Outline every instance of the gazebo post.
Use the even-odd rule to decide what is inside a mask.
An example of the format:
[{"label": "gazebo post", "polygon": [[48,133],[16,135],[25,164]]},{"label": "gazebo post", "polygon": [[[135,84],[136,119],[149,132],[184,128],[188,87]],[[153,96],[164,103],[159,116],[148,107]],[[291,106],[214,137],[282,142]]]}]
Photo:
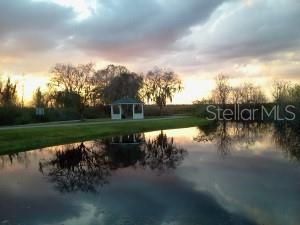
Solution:
[{"label": "gazebo post", "polygon": [[117,105],[119,106],[119,114],[121,120],[122,118],[122,108],[121,104]]},{"label": "gazebo post", "polygon": [[113,113],[114,115],[113,109],[113,105],[111,103],[111,118],[113,118]]},{"label": "gazebo post", "polygon": [[132,110],[133,116],[132,114],[132,119],[134,119],[135,115],[135,104],[132,104]]}]

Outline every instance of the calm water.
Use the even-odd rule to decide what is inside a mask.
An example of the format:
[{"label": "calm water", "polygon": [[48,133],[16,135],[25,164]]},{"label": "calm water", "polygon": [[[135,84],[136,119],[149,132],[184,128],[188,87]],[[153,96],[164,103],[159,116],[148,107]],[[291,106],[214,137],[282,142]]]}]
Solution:
[{"label": "calm water", "polygon": [[10,224],[33,225],[39,224],[112,225],[192,225],[229,224],[300,225],[300,147],[298,133],[285,129],[276,129],[270,125],[223,124],[218,127],[213,126],[200,129],[196,127],[192,128],[151,132],[54,147],[11,155],[0,156],[0,224]]}]

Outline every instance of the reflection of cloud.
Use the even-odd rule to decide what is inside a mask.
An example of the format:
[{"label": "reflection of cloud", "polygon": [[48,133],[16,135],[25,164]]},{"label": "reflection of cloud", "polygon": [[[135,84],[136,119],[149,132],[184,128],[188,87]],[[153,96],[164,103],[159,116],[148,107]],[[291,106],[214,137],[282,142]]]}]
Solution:
[{"label": "reflection of cloud", "polygon": [[75,216],[67,219],[58,223],[57,222],[46,225],[54,225],[58,224],[69,225],[80,225],[87,224],[85,225],[97,223],[98,224],[104,224],[100,221],[102,221],[103,214],[98,214],[97,216],[97,207],[94,206],[94,205],[87,203],[85,203],[83,204],[78,216]]},{"label": "reflection of cloud", "polygon": [[[21,161],[15,160],[11,166],[14,170],[6,166],[1,169],[0,201],[0,218],[10,219],[11,213],[15,213],[13,219],[21,224],[52,224],[119,225],[127,224],[182,225],[197,224],[199,220],[204,224],[243,224],[298,225],[300,203],[299,194],[299,165],[291,164],[283,158],[279,152],[275,152],[269,138],[261,139],[257,135],[262,153],[258,155],[250,148],[238,151],[232,151],[230,155],[222,159],[217,153],[213,142],[198,143],[191,141],[189,135],[195,136],[199,131],[195,128],[178,130],[170,130],[165,133],[174,137],[174,143],[188,149],[189,153],[181,165],[175,171],[157,176],[149,170],[142,170],[130,167],[116,171],[109,185],[105,186],[98,195],[81,193],[61,195],[56,192],[46,179],[43,179],[38,171],[38,162],[42,159],[51,159],[56,152],[52,149],[28,152],[27,156],[30,162],[27,167],[21,167],[24,163],[23,157]],[[157,136],[160,132],[146,133],[146,139]],[[268,130],[261,133],[264,137],[268,137]],[[89,142],[87,146],[93,143]]]},{"label": "reflection of cloud", "polygon": [[[200,221],[206,224],[216,224],[225,223],[251,225],[255,224],[239,214],[228,212],[218,205],[213,198],[205,193],[192,190],[190,185],[175,179],[172,179],[167,182],[163,179],[156,179],[149,182],[141,176],[138,181],[133,177],[124,177],[124,180],[117,179],[112,183],[111,187],[104,191],[99,198],[81,199],[86,203],[82,203],[83,209],[79,215],[63,221],[61,223],[66,224],[70,224],[77,219],[83,224],[87,224],[91,225],[98,224],[113,224],[117,225],[130,224],[151,224],[155,225],[168,224],[188,225]],[[125,178],[128,182],[124,183]],[[78,222],[73,223],[78,225]]]},{"label": "reflection of cloud", "polygon": [[230,156],[224,158],[216,157],[215,148],[212,143],[200,144],[194,147],[195,151],[190,151],[182,166],[177,172],[178,176],[182,179],[192,183],[196,190],[208,192],[217,199],[218,203],[231,212],[243,212],[251,218],[255,218],[256,222],[263,224],[272,224],[276,225],[285,224],[289,224],[296,225],[299,218],[298,211],[299,205],[298,192],[297,172],[298,168],[293,166],[282,157],[281,152],[274,152],[274,146],[270,148],[269,144],[264,145],[267,149],[263,150],[259,157],[250,149],[242,151],[233,151]]}]

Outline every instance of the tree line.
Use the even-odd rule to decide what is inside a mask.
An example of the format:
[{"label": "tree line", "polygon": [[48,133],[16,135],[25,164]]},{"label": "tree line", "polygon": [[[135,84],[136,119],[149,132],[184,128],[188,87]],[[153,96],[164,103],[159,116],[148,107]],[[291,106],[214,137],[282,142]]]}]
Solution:
[{"label": "tree line", "polygon": [[[51,77],[47,86],[47,90],[42,92],[39,87],[33,94],[33,100],[32,104],[34,107],[56,109],[74,109],[83,119],[86,108],[106,105],[118,99],[126,97],[135,99],[150,103],[154,103],[159,107],[160,111],[165,107],[168,101],[172,102],[174,95],[183,89],[182,83],[177,74],[173,71],[156,67],[145,74],[141,74],[131,71],[124,66],[118,65],[111,65],[99,70],[95,69],[95,65],[91,63],[75,65],[58,63],[50,69]],[[7,111],[18,108],[22,105],[18,99],[17,85],[9,79],[6,82],[0,81],[0,109]]]},{"label": "tree line", "polygon": [[230,83],[230,76],[223,74],[219,74],[215,79],[215,88],[213,89],[209,98],[204,98],[200,100],[195,101],[194,103],[203,104],[219,104],[223,106],[230,104],[262,104],[268,102],[268,100],[264,92],[261,87],[254,84],[250,82],[246,82],[238,86],[232,86]]},{"label": "tree line", "polygon": [[254,84],[250,82],[245,82],[237,86],[232,86],[230,83],[230,75],[220,74],[215,77],[215,87],[212,91],[210,97],[201,99],[194,102],[196,104],[218,104],[222,105],[231,104],[262,104],[270,102],[279,103],[293,103],[300,102],[300,84],[298,83],[292,84],[291,82],[282,80],[275,80],[272,84],[272,100],[268,99],[264,91],[261,87]]},{"label": "tree line", "polygon": [[[203,117],[207,117],[209,114],[207,110],[207,106],[210,105],[216,106],[212,109],[215,110],[217,105],[221,111],[230,110],[232,118],[240,118],[241,112],[243,112],[243,118],[251,118],[251,120],[262,120],[261,116],[264,110],[273,113],[268,119],[274,118],[276,116],[279,118],[283,118],[290,114],[291,111],[287,112],[285,107],[289,107],[295,115],[295,119],[299,122],[300,108],[300,84],[282,80],[274,80],[271,87],[272,99],[268,99],[264,91],[261,87],[249,82],[245,82],[237,86],[232,86],[230,82],[231,77],[224,74],[220,74],[215,77],[215,87],[208,98],[204,98],[193,102],[194,104],[199,106],[196,111],[196,114]],[[236,110],[238,106],[238,110]]]}]

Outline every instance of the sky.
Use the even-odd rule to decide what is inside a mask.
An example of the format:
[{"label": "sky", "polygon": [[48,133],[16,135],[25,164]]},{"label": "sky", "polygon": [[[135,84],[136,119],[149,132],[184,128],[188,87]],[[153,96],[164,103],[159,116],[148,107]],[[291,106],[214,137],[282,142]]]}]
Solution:
[{"label": "sky", "polygon": [[213,78],[220,73],[231,75],[233,84],[248,81],[261,86],[269,93],[273,79],[283,79],[291,81],[298,81],[300,77],[300,31],[299,27],[300,9],[300,0],[151,0],[40,0],[15,0],[13,1],[0,1],[0,73],[3,79],[9,76],[18,81],[19,88],[24,85],[24,96],[26,100],[30,100],[33,90],[40,86],[44,89],[49,78],[51,67],[57,63],[68,63],[75,64],[92,62],[100,69],[111,63],[123,65],[136,72],[145,73],[156,66],[173,70],[179,75],[183,82],[184,90],[175,96],[174,103],[190,103],[194,100],[208,96],[214,85]]}]

